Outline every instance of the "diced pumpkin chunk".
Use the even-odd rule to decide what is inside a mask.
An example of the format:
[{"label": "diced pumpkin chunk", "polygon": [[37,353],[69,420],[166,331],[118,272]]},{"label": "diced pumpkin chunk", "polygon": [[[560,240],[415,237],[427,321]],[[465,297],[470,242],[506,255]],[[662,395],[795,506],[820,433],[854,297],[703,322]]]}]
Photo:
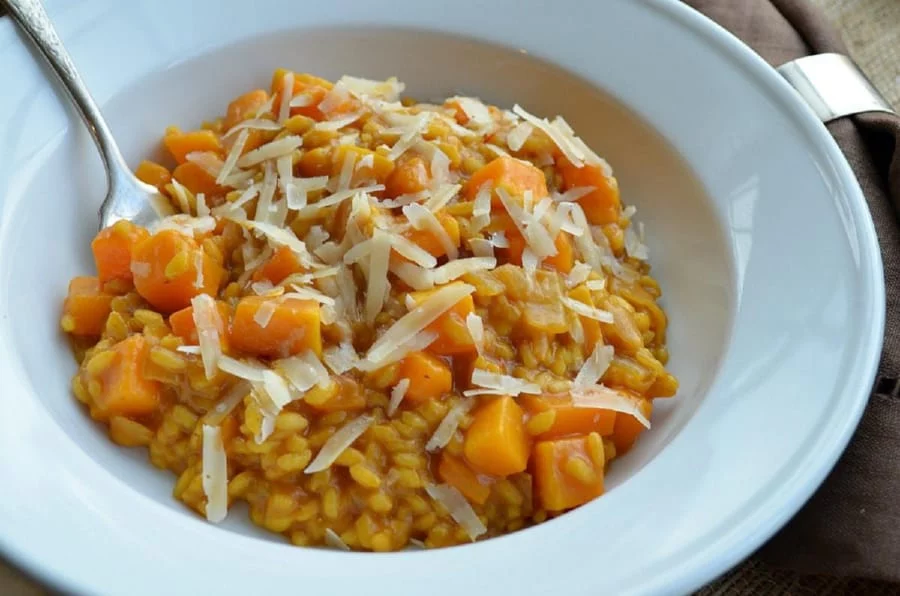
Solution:
[{"label": "diced pumpkin chunk", "polygon": [[171,181],[171,174],[167,168],[152,161],[145,160],[140,162],[135,171],[135,176],[142,181],[155,187],[160,190]]},{"label": "diced pumpkin chunk", "polygon": [[[383,184],[391,173],[394,168],[393,162],[385,156],[368,149],[351,145],[340,145],[333,151],[331,176],[339,175],[349,155],[353,156],[355,166],[351,181],[351,186],[356,186],[367,180],[374,180],[379,184]],[[360,165],[363,159],[371,160],[371,164]]]},{"label": "diced pumpkin chunk", "polygon": [[289,248],[285,246],[280,246],[270,258],[257,269],[253,272],[252,279],[255,281],[267,280],[273,284],[278,284],[290,275],[298,272],[302,270],[302,266],[296,254]]},{"label": "diced pumpkin chunk", "polygon": [[[495,159],[476,171],[463,187],[463,196],[468,200],[473,200],[484,183],[490,182],[494,189],[502,188],[512,197],[520,199],[526,191],[531,191],[535,201],[548,196],[546,178],[541,170],[532,165],[517,159],[503,156]],[[495,192],[492,196],[492,207],[502,209],[502,203]]]},{"label": "diced pumpkin chunk", "polygon": [[91,244],[99,279],[101,284],[114,280],[124,280],[129,282],[132,278],[131,267],[132,253],[135,245],[149,236],[147,230],[128,221],[121,220],[100,231],[94,239]]},{"label": "diced pumpkin chunk", "polygon": [[173,130],[169,130],[162,140],[166,148],[176,161],[179,164],[185,163],[187,154],[194,152],[210,151],[222,155],[224,151],[218,136],[213,132],[209,130],[199,130],[184,132]]},{"label": "diced pumpkin chunk", "polygon": [[[405,237],[432,255],[439,258],[446,255],[447,251],[444,245],[431,231],[425,230],[417,230],[410,228],[403,233],[404,238]],[[436,216],[441,226],[447,233],[450,238],[453,245],[458,247],[460,243],[460,228],[456,219],[452,216],[442,211]]]},{"label": "diced pumpkin chunk", "polygon": [[485,504],[490,494],[490,486],[481,482],[477,474],[462,460],[444,451],[441,455],[438,467],[438,476],[442,482],[446,483],[456,488],[471,502],[478,504]]},{"label": "diced pumpkin chunk", "polygon": [[[322,351],[322,344],[320,326],[320,308],[318,302],[293,298],[282,299],[257,296],[249,296],[241,299],[236,308],[232,328],[232,342],[235,349],[249,354],[277,358],[291,356],[310,349],[319,356]],[[271,316],[264,326],[257,322],[257,314],[264,304],[274,301],[274,307]]]},{"label": "diced pumpkin chunk", "polygon": [[102,390],[98,396],[94,397],[94,406],[105,416],[139,416],[149,414],[155,410],[159,402],[161,387],[159,382],[145,378],[143,371],[150,347],[147,340],[141,335],[132,335],[117,344],[111,349],[115,356],[99,376]]},{"label": "diced pumpkin chunk", "polygon": [[[616,448],[617,455],[623,454],[630,450],[638,437],[646,428],[633,416],[629,414],[621,413],[617,415],[613,431],[612,438]],[[652,401],[645,399],[640,401],[640,408],[645,417],[649,420],[652,414]]]},{"label": "diced pumpkin chunk", "polygon": [[319,147],[317,148],[304,151],[299,161],[298,168],[302,176],[307,177],[330,176],[332,168],[331,149],[327,147]]},{"label": "diced pumpkin chunk", "polygon": [[171,176],[194,194],[203,193],[208,196],[225,194],[227,189],[217,184],[214,177],[196,163],[192,162],[186,162],[177,166]]},{"label": "diced pumpkin chunk", "polygon": [[430,175],[427,167],[422,157],[414,156],[401,161],[388,175],[385,182],[385,195],[390,198],[395,198],[401,195],[418,193],[428,188],[430,183]]},{"label": "diced pumpkin chunk", "polygon": [[604,493],[604,458],[602,440],[597,434],[590,436],[582,436],[537,442],[533,454],[533,471],[537,496],[542,506],[549,511],[560,511],[579,506]]},{"label": "diced pumpkin chunk", "polygon": [[139,294],[160,311],[170,313],[187,307],[194,296],[203,293],[215,296],[224,275],[222,267],[201,249],[194,240],[174,230],[162,230],[157,233],[137,243],[133,249],[132,270],[135,287]]},{"label": "diced pumpkin chunk", "polygon": [[494,476],[505,476],[524,471],[528,463],[530,444],[523,424],[523,412],[512,397],[504,396],[488,400],[473,413],[473,421],[466,433],[464,444],[464,453],[467,460],[478,470]]},{"label": "diced pumpkin chunk", "polygon": [[101,336],[107,318],[111,310],[112,295],[101,292],[99,280],[95,277],[83,276],[74,278],[69,282],[68,294],[64,302],[61,324],[64,331],[71,334],[81,336]]},{"label": "diced pumpkin chunk", "polygon": [[265,105],[269,98],[269,94],[265,90],[257,89],[244,94],[234,99],[228,106],[223,124],[225,131],[230,129],[241,122],[254,117],[258,111]]},{"label": "diced pumpkin chunk", "polygon": [[[188,345],[198,345],[199,341],[195,322],[193,316],[193,306],[188,306],[169,315],[169,323],[173,334],[179,337]],[[217,330],[223,345],[223,349],[227,351],[231,327],[230,323],[231,319],[231,309],[227,302],[221,301],[216,301],[216,306],[221,324]]]},{"label": "diced pumpkin chunk", "polygon": [[545,439],[596,432],[602,436],[607,436],[612,434],[617,415],[615,411],[600,409],[575,407],[570,396],[566,395],[547,395],[543,396],[521,395],[518,401],[530,416],[534,417],[545,412],[552,411],[552,424],[548,429],[538,433],[538,437]]},{"label": "diced pumpkin chunk", "polygon": [[[467,327],[466,322],[467,315],[474,312],[474,302],[471,295],[464,298],[426,327],[426,330],[439,334],[437,339],[428,347],[428,351],[440,355],[452,355],[470,352],[475,350],[475,346]],[[418,304],[430,297],[436,290],[425,290],[409,293],[414,302]]]},{"label": "diced pumpkin chunk", "polygon": [[405,400],[415,403],[419,403],[427,400],[440,398],[452,389],[452,373],[450,367],[441,359],[429,353],[420,351],[411,353],[402,360],[399,367],[398,377],[409,379],[410,384],[405,395]]},{"label": "diced pumpkin chunk", "polygon": [[621,209],[617,180],[613,176],[607,177],[599,166],[587,164],[580,168],[576,167],[563,157],[558,160],[557,166],[562,176],[565,190],[578,187],[592,187],[596,189],[577,200],[590,224],[599,225],[613,223],[618,221]]}]

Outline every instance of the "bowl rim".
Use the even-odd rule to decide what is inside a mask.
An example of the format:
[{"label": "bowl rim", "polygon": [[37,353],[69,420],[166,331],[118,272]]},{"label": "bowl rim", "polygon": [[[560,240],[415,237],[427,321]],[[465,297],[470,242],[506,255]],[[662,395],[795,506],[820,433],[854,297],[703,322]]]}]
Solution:
[{"label": "bowl rim", "polygon": [[[859,376],[852,389],[845,390],[843,399],[854,406],[839,429],[827,437],[826,454],[818,457],[813,468],[805,471],[805,480],[798,482],[787,495],[781,496],[780,507],[769,507],[769,513],[741,543],[728,550],[704,559],[701,553],[695,553],[686,569],[671,570],[643,586],[650,591],[672,590],[685,591],[694,589],[724,572],[748,555],[786,523],[820,485],[847,445],[863,413],[877,369],[884,329],[885,301],[881,254],[874,228],[862,191],[845,157],[828,131],[777,72],[732,34],[708,18],[689,7],[673,0],[645,0],[645,4],[685,26],[692,34],[704,37],[744,68],[788,110],[796,123],[808,137],[829,159],[854,211],[854,221],[859,226],[857,238],[860,242],[861,254],[868,257],[865,294],[871,297],[872,323],[860,343],[866,349],[856,358]],[[4,553],[30,572],[57,586],[88,591],[97,586],[73,583],[57,565],[33,557],[27,550],[0,537]],[[0,39],[15,35],[8,20],[0,23]],[[51,9],[58,3],[50,1]]]}]

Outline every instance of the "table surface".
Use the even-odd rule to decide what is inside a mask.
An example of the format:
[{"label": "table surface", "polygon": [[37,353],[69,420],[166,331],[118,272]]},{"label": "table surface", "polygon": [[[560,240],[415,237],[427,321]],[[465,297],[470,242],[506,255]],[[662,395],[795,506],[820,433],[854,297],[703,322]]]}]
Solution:
[{"label": "table surface", "polygon": [[[900,112],[900,0],[809,0],[819,6],[841,33],[851,55],[860,65],[874,84],[895,108]],[[13,568],[0,561],[0,593],[19,596],[34,596],[48,594],[47,590]],[[727,593],[737,588],[726,578],[707,589],[707,593]]]}]

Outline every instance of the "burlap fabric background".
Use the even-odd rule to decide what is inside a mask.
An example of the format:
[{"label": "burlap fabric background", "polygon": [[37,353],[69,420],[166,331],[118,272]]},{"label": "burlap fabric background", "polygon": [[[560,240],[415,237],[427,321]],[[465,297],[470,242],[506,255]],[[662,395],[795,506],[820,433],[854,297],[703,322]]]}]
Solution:
[{"label": "burlap fabric background", "polygon": [[[821,490],[791,524],[756,555],[700,592],[704,594],[788,594],[792,595],[871,594],[900,594],[900,550],[900,405],[898,377],[900,373],[900,321],[890,315],[892,308],[900,306],[900,239],[894,211],[887,199],[887,174],[894,145],[890,123],[880,118],[866,118],[856,124],[844,120],[829,127],[844,149],[868,196],[887,264],[889,342],[873,400],[852,445]],[[842,39],[848,51],[892,104],[900,110],[900,0],[809,0],[834,27],[834,38],[819,13],[805,11],[804,0],[686,0],[741,36],[774,65],[812,51],[832,50]],[[48,593],[46,589],[0,560],[0,594],[31,596]],[[859,487],[877,481],[879,491],[895,488],[892,507],[877,499],[869,504],[870,492]],[[894,187],[900,187],[900,156],[894,161]],[[895,201],[900,201],[900,188],[895,188]],[[846,517],[850,510],[857,512],[853,518]]]}]

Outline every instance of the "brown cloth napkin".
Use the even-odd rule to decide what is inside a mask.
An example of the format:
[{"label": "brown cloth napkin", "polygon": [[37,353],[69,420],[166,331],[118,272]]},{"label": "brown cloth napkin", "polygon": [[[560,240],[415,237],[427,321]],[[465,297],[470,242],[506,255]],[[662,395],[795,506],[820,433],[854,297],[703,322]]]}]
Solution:
[{"label": "brown cloth napkin", "polygon": [[[855,577],[900,582],[900,307],[900,229],[896,212],[900,205],[900,118],[874,113],[836,121],[827,126],[845,154],[862,187],[877,230],[884,262],[887,302],[887,315],[883,354],[870,401],[850,445],[820,489],[801,510],[774,538],[742,565],[705,591],[712,592],[781,593],[840,591],[849,592],[864,588],[862,584],[830,584],[822,577]],[[684,0],[735,34],[775,67],[804,55],[828,52],[846,53],[844,46],[822,15],[805,0]],[[818,579],[811,581],[795,574],[816,574]]]}]

